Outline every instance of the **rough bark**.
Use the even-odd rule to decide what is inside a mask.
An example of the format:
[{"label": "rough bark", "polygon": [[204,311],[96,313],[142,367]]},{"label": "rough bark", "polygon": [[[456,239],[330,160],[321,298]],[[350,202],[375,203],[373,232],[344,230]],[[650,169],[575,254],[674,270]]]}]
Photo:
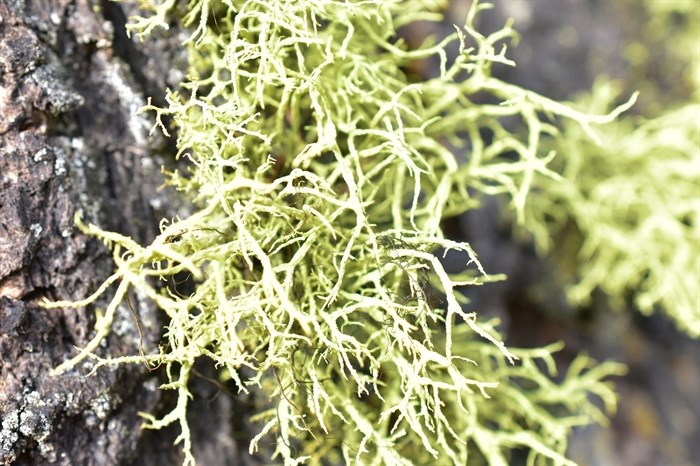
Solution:
[{"label": "rough bark", "polygon": [[[123,28],[130,6],[101,0],[0,0],[0,464],[122,465],[127,464],[179,464],[178,448],[171,446],[178,432],[144,433],[138,411],[157,412],[167,400],[159,400],[158,375],[140,366],[101,369],[90,378],[88,363],[55,378],[48,371],[69,357],[89,340],[92,332],[94,309],[45,310],[39,306],[42,299],[81,299],[94,289],[111,271],[109,250],[74,227],[74,212],[81,211],[84,219],[110,230],[128,234],[145,243],[154,235],[159,218],[175,213],[169,197],[156,191],[163,181],[156,152],[172,153],[172,142],[148,138],[149,122],[134,114],[145,102],[145,95],[160,99],[166,86],[175,86],[182,79],[185,60],[177,33],[138,45],[128,38]],[[226,396],[194,406],[193,432],[203,464],[239,464],[233,435],[209,435],[211,414],[220,426],[230,425],[232,402]],[[141,342],[129,307],[120,308],[113,333],[100,350],[106,355],[134,354],[140,344],[154,349],[161,327],[157,310],[134,294],[131,299],[145,332]],[[200,381],[193,389],[212,392],[212,386]]]}]

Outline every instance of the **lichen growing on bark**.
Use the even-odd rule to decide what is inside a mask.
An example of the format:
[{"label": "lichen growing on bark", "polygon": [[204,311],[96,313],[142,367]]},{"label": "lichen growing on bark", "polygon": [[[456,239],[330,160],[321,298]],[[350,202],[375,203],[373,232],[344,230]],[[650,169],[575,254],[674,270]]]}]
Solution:
[{"label": "lichen growing on bark", "polygon": [[[160,129],[168,134],[165,115],[177,126],[179,155],[191,169],[187,176],[173,172],[170,181],[197,210],[189,217],[162,221],[160,235],[148,246],[88,224],[83,230],[102,238],[113,251],[116,273],[84,301],[51,306],[86,306],[116,284],[111,304],[98,316],[95,339],[75,357],[56,369],[57,374],[90,357],[100,365],[145,362],[164,365],[169,382],[161,388],[177,390],[177,404],[161,419],[146,414],[148,429],[179,423],[186,464],[194,463],[187,422],[188,384],[196,358],[210,357],[220,369],[221,381],[231,381],[243,392],[255,387],[270,399],[253,418],[261,427],[250,446],[251,454],[271,440],[273,457],[287,465],[343,461],[347,464],[422,465],[439,459],[444,464],[509,464],[513,451],[525,449],[530,464],[568,464],[565,441],[572,427],[605,419],[588,397],[595,394],[612,410],[616,398],[604,378],[623,369],[612,362],[598,365],[581,355],[557,384],[552,354],[560,345],[528,350],[506,348],[493,322],[472,311],[460,290],[490,281],[471,246],[445,238],[440,221],[476,206],[481,195],[508,194],[513,211],[522,219],[533,178],[553,175],[546,165],[555,155],[541,151],[540,142],[556,133],[553,123],[569,118],[593,138],[593,125],[611,121],[621,109],[605,116],[590,116],[490,76],[493,63],[510,64],[504,42],[515,34],[509,23],[489,36],[475,30],[475,17],[489,5],[474,2],[464,23],[439,42],[429,39],[413,50],[399,38],[398,30],[417,21],[439,21],[442,2],[431,0],[358,1],[192,0],[182,21],[195,29],[187,44],[192,64],[182,91],[168,93],[166,108],[150,107]],[[118,358],[95,354],[130,286],[148,295],[168,316],[163,343],[157,352]],[[140,35],[175,19],[172,0],[159,5],[143,2],[147,12],[131,24]],[[440,64],[436,78],[408,78],[410,64],[431,57]],[[466,272],[448,274],[439,258],[450,249],[463,254]],[[155,282],[189,274],[195,290],[187,296]],[[455,59],[448,59],[448,46],[458,49]]]}]

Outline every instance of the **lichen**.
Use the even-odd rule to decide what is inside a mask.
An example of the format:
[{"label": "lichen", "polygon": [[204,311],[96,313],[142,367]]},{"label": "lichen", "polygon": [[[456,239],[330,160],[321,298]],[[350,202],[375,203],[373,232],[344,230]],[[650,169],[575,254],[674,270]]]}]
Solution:
[{"label": "lichen", "polygon": [[[289,465],[327,461],[362,465],[465,464],[508,465],[514,450],[527,450],[528,464],[573,464],[564,456],[571,427],[605,419],[588,397],[595,394],[612,410],[616,398],[604,378],[622,371],[613,362],[595,366],[585,355],[576,360],[560,383],[553,383],[556,345],[532,350],[506,348],[494,322],[482,319],[460,292],[461,287],[482,285],[490,280],[469,244],[446,239],[440,221],[477,206],[481,195],[506,193],[514,211],[522,219],[533,178],[553,175],[547,166],[554,154],[541,151],[540,142],[556,132],[553,121],[569,118],[593,138],[595,124],[611,121],[621,109],[607,115],[588,115],[490,76],[493,63],[509,64],[505,42],[515,34],[510,24],[487,36],[475,30],[475,17],[489,5],[474,2],[463,25],[440,41],[429,40],[412,50],[399,38],[398,29],[418,21],[439,21],[442,2],[431,0],[360,1],[192,0],[182,21],[195,28],[187,44],[192,62],[183,90],[168,92],[166,108],[146,107],[156,115],[157,127],[168,135],[170,119],[177,128],[179,156],[189,162],[190,174],[171,173],[170,181],[196,209],[191,216],[162,221],[159,236],[145,247],[127,237],[79,223],[83,230],[102,239],[112,249],[116,272],[84,301],[52,303],[48,306],[86,306],[116,285],[110,304],[97,316],[95,336],[77,356],[56,368],[57,374],[90,357],[101,365],[145,362],[164,366],[168,382],[160,388],[177,392],[175,407],[161,419],[147,414],[145,427],[158,429],[177,423],[186,464],[194,464],[187,414],[193,365],[198,358],[211,358],[220,369],[220,378],[246,392],[253,388],[270,398],[251,419],[261,427],[250,446],[251,455],[272,438],[272,457]],[[157,351],[115,359],[95,354],[131,286],[152,299],[168,317],[163,343]],[[172,0],[157,4],[142,2],[148,13],[132,22],[131,29],[142,35],[177,18]],[[422,59],[437,59],[440,71],[431,79],[409,78],[405,70]],[[463,254],[466,272],[449,274],[439,256],[451,250]],[[182,294],[176,286],[159,286],[185,274],[194,286],[191,294]],[[448,60],[450,46],[459,52]]]},{"label": "lichen", "polygon": [[[556,161],[551,168],[562,175],[557,181],[539,179],[528,204],[526,227],[533,233],[542,252],[551,251],[554,240],[567,245],[566,249],[559,248],[556,256],[563,269],[576,270],[568,279],[568,296],[576,305],[588,305],[593,291],[599,289],[607,293],[614,308],[624,308],[631,303],[646,315],[660,309],[673,320],[679,328],[692,337],[700,336],[700,177],[700,104],[682,105],[652,119],[624,118],[598,131],[604,144],[594,145],[576,128],[567,124],[562,136],[554,141],[555,148],[567,156]],[[615,84],[601,80],[590,96],[581,99],[581,105],[593,111],[608,108],[618,95]],[[572,228],[578,233],[570,235]]]},{"label": "lichen", "polygon": [[628,79],[612,81],[601,76],[591,92],[580,96],[575,105],[587,111],[605,111],[613,106],[625,89],[633,86],[643,89],[637,115],[627,115],[598,130],[602,144],[595,144],[575,125],[563,121],[561,134],[547,142],[549,148],[563,154],[548,167],[559,176],[536,179],[529,200],[524,225],[533,235],[542,254],[551,253],[563,274],[571,303],[587,307],[595,290],[603,291],[614,309],[635,308],[647,315],[657,310],[668,316],[681,331],[694,338],[700,337],[700,158],[700,50],[697,46],[697,20],[700,16],[700,5],[696,2],[647,0],[639,4],[648,19],[640,24],[642,36],[624,45],[629,63]]}]

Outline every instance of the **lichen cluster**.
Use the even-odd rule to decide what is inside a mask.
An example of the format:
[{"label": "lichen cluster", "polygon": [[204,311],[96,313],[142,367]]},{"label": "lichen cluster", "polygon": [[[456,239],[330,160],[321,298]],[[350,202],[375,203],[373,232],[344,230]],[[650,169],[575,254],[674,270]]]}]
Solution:
[{"label": "lichen cluster", "polygon": [[[696,338],[700,335],[700,175],[700,104],[689,104],[656,118],[641,122],[625,118],[601,130],[602,145],[593,145],[576,127],[565,128],[566,138],[557,139],[557,149],[568,154],[557,163],[563,179],[553,182],[540,179],[531,197],[527,224],[535,234],[543,250],[550,250],[552,238],[570,237],[567,250],[558,250],[556,257],[561,264],[575,271],[567,292],[572,302],[579,305],[587,305],[594,290],[599,289],[607,293],[614,308],[625,308],[629,302],[646,314],[662,309],[683,331]],[[614,88],[609,84],[598,87],[589,99],[590,108],[606,108],[615,96]]]},{"label": "lichen cluster", "polygon": [[[535,177],[553,176],[547,166],[555,154],[542,151],[540,141],[556,133],[552,122],[568,118],[593,137],[592,125],[611,121],[620,110],[605,116],[590,116],[490,76],[493,63],[510,64],[503,43],[515,33],[509,25],[489,36],[476,32],[475,17],[488,6],[474,2],[463,25],[438,42],[430,38],[413,50],[400,39],[400,30],[418,21],[439,21],[444,1],[426,0],[337,1],[333,0],[191,0],[182,21],[194,29],[188,44],[191,66],[184,88],[168,93],[166,108],[149,107],[165,134],[177,127],[179,155],[189,165],[188,175],[173,173],[170,180],[193,206],[193,215],[162,222],[159,236],[148,246],[90,225],[82,228],[102,239],[114,250],[115,274],[86,300],[52,306],[87,306],[116,284],[116,292],[96,324],[96,336],[78,356],[57,368],[58,373],[91,356],[99,365],[145,362],[164,365],[169,382],[161,388],[177,390],[177,404],[161,419],[149,416],[145,427],[160,428],[179,422],[186,465],[194,463],[186,417],[192,368],[197,358],[211,358],[220,369],[220,378],[262,401],[253,419],[261,428],[249,447],[252,454],[272,442],[272,458],[287,465],[343,462],[360,465],[488,464],[508,465],[515,451],[524,452],[530,464],[573,464],[566,457],[566,439],[572,427],[605,419],[589,397],[596,394],[610,410],[616,401],[610,386],[601,380],[622,370],[616,363],[598,365],[581,355],[557,384],[552,354],[560,345],[528,350],[507,349],[493,322],[480,318],[459,291],[490,280],[469,245],[444,238],[440,220],[474,208],[483,194],[508,194],[515,215],[524,218],[527,197]],[[130,286],[142,291],[167,314],[164,343],[156,353],[117,358],[95,354]],[[146,13],[131,24],[140,35],[178,18],[171,0],[156,6],[144,1]],[[409,78],[408,68],[420,60],[435,60],[440,69],[432,79]],[[439,257],[449,250],[462,252],[466,272],[448,274]],[[186,296],[164,282],[188,275],[195,290]]]},{"label": "lichen cluster", "polygon": [[[546,143],[565,157],[557,157],[548,167],[559,176],[536,179],[529,199],[525,223],[543,252],[552,251],[556,262],[569,273],[567,295],[575,305],[588,305],[594,290],[603,290],[614,309],[633,307],[647,314],[659,310],[674,321],[678,328],[693,338],[700,337],[700,150],[700,50],[697,46],[697,20],[700,16],[700,6],[695,2],[676,1],[660,2],[650,0],[642,3],[650,18],[644,29],[644,42],[636,41],[625,45],[631,64],[631,83],[600,78],[591,93],[580,97],[576,105],[590,112],[604,111],[614,105],[624,87],[637,86],[642,87],[642,115],[624,115],[598,131],[602,144],[595,144],[575,125],[563,121],[561,133]],[[660,78],[653,73],[656,68],[682,72]],[[651,53],[657,47],[665,60],[660,65]],[[670,83],[672,92],[661,90]]]}]

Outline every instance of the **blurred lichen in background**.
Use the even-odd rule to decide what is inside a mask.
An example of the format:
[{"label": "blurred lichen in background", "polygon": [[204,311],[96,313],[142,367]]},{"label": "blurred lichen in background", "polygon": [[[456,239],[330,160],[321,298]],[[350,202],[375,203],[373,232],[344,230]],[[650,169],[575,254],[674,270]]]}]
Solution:
[{"label": "blurred lichen in background", "polygon": [[700,4],[686,1],[650,1],[640,4],[649,16],[639,40],[629,41],[623,49],[629,65],[624,81],[599,78],[591,93],[580,96],[575,106],[584,111],[603,111],[615,105],[624,89],[641,88],[640,105],[632,112],[599,129],[600,144],[595,144],[575,126],[564,121],[562,130],[550,147],[559,154],[549,166],[561,179],[537,177],[527,207],[526,228],[533,233],[541,252],[549,252],[569,278],[568,296],[575,305],[588,305],[593,291],[599,289],[607,293],[613,308],[624,309],[630,304],[647,314],[657,309],[666,313],[682,331],[693,337],[700,337],[700,102],[700,39],[698,35]]},{"label": "blurred lichen in background", "polygon": [[634,39],[628,40],[623,47],[622,53],[628,65],[623,80],[626,89],[633,88],[641,93],[639,104],[641,114],[648,118],[659,116],[672,108],[700,99],[700,4],[693,0],[645,0],[636,5],[620,5],[620,8],[638,8],[641,25],[634,24],[638,29]]}]

